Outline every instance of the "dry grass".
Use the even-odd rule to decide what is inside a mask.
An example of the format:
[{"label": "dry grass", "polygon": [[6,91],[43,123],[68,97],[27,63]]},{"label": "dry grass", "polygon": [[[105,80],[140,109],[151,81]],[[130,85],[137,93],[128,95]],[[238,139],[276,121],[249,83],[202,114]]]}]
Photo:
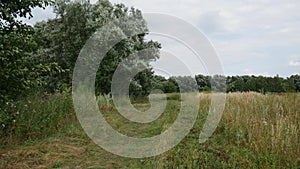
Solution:
[{"label": "dry grass", "polygon": [[[59,124],[59,133],[48,138],[35,141],[26,140],[24,144],[6,147],[0,151],[0,168],[121,168],[231,168],[271,168],[300,168],[300,94],[270,94],[264,95],[257,93],[228,93],[227,97],[225,110],[221,121],[217,129],[209,140],[203,144],[198,144],[198,138],[202,128],[208,112],[210,104],[210,94],[200,94],[200,108],[198,118],[193,128],[183,141],[177,146],[171,150],[161,155],[152,158],[138,159],[131,159],[119,157],[109,153],[98,147],[84,134],[73,113],[73,117],[67,116],[60,116],[69,118],[59,120],[66,125]],[[180,96],[173,94],[168,96],[168,104],[164,114],[155,122],[144,125],[130,122],[117,113],[114,107],[104,98],[99,98],[100,102],[99,106],[108,122],[118,131],[131,136],[142,137],[146,137],[156,135],[168,128],[174,121],[180,109]],[[146,102],[135,102],[135,107],[141,110],[146,110],[148,107]]]},{"label": "dry grass", "polygon": [[121,167],[126,163],[123,159],[116,156],[107,152],[100,148],[91,141],[86,139],[77,139],[66,137],[64,138],[51,138],[47,140],[30,145],[18,147],[16,150],[9,150],[1,154],[0,157],[1,162],[0,164],[0,168],[6,169],[25,168],[57,168],[70,169],[77,168],[75,169],[88,168],[117,168]]},{"label": "dry grass", "polygon": [[294,155],[295,158],[299,158],[300,152],[300,142],[299,138],[300,132],[300,99],[299,95],[294,94],[276,95],[263,95],[255,93],[236,93],[227,95],[228,102],[222,122],[233,132],[236,132],[235,141],[248,147],[248,146],[256,152],[262,152],[264,151],[272,153],[287,155]]}]

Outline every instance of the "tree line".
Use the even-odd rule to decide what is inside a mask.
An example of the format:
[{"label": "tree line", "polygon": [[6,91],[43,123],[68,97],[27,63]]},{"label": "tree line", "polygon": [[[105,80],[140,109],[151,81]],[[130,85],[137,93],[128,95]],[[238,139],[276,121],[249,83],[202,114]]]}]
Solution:
[{"label": "tree line", "polygon": [[[252,76],[247,75],[241,76],[227,76],[215,75],[213,76],[197,75],[193,77],[191,76],[184,76],[165,78],[166,77],[156,75],[153,79],[154,87],[166,93],[187,92],[193,92],[195,88],[191,88],[191,81],[196,80],[197,84],[197,91],[204,92],[216,91],[227,92],[251,92],[249,91],[264,93],[272,93],[295,92],[300,92],[300,75],[293,75],[289,77],[285,78],[277,76],[272,77],[256,76],[252,75]],[[178,82],[183,84],[181,90],[178,85]]]}]

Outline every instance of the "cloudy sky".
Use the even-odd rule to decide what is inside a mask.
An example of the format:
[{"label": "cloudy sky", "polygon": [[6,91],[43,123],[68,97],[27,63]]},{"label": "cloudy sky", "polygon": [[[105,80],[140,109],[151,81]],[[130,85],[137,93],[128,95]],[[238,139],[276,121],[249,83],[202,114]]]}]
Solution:
[{"label": "cloudy sky", "polygon": [[[169,14],[181,18],[195,26],[204,33],[216,49],[226,75],[241,75],[245,74],[252,75],[262,75],[273,76],[277,74],[281,76],[289,76],[300,72],[300,1],[298,0],[234,0],[230,1],[220,0],[207,1],[199,0],[112,0],[113,3],[123,3],[128,6],[133,6],[145,12],[152,12]],[[153,39],[162,41],[162,46],[166,48],[178,57],[187,60],[187,63],[192,63],[192,58],[187,57],[190,53],[177,45],[179,45],[165,38],[153,36]],[[55,16],[48,7],[45,11],[38,9],[34,9],[34,19],[26,22],[33,24],[38,21],[53,17]],[[172,57],[167,55],[161,57],[160,63],[170,65],[179,75],[180,71],[175,61],[172,62]],[[199,70],[192,71],[201,73],[204,69],[199,66]],[[191,64],[186,66],[194,68],[196,66]]]}]

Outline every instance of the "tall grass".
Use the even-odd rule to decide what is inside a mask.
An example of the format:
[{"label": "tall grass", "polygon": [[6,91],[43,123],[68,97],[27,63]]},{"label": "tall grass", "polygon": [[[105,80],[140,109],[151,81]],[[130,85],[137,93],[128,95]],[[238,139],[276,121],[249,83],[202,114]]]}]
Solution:
[{"label": "tall grass", "polygon": [[252,92],[248,93],[233,93],[227,94],[227,100],[226,105],[222,119],[212,137],[205,144],[199,144],[197,141],[208,112],[210,104],[210,94],[200,94],[201,99],[198,120],[188,136],[175,148],[164,154],[150,159],[144,164],[148,167],[155,166],[155,168],[248,168],[300,168],[300,162],[300,95],[295,93],[287,94],[272,94],[264,95],[257,93]]},{"label": "tall grass", "polygon": [[300,99],[299,94],[292,94],[274,95],[276,94],[263,95],[255,93],[236,93],[232,94],[228,94],[228,101],[223,118],[219,127],[224,128],[224,134],[228,145],[233,143],[240,147],[244,147],[248,148],[256,154],[262,155],[263,160],[269,160],[268,157],[271,156],[274,158],[272,162],[276,166],[287,165],[292,161],[300,161],[300,103]]},{"label": "tall grass", "polygon": [[[103,151],[98,151],[96,155],[85,157],[84,153],[71,157],[64,163],[62,160],[61,165],[85,168],[91,165],[97,166],[100,162],[96,159],[108,158],[112,161],[119,161],[118,167],[139,168],[238,168],[300,168],[300,95],[295,93],[285,94],[270,94],[264,95],[257,93],[228,93],[227,98],[226,105],[222,119],[216,130],[210,139],[203,144],[198,144],[198,138],[209,110],[211,98],[209,94],[201,94],[200,108],[197,121],[189,133],[181,143],[174,148],[163,154],[155,157],[142,159],[127,159],[110,154]],[[14,124],[6,131],[6,135],[0,139],[2,146],[20,144],[27,140],[42,140],[54,135],[62,135],[59,137],[72,138],[79,136],[87,142],[91,142],[85,135],[79,124],[73,109],[71,94],[64,93],[47,96],[41,95],[36,95],[14,104],[13,109],[16,115]],[[113,106],[113,102],[109,96],[100,96],[96,98],[101,112],[114,129],[129,136],[136,137],[149,137],[159,134],[165,130],[173,123],[177,116],[180,109],[180,103],[182,98],[177,94],[167,95],[168,103],[165,111],[162,116],[152,123],[144,124],[133,123],[121,116]],[[147,98],[133,101],[135,107],[141,110],[147,110],[149,107]],[[79,147],[85,146],[85,149],[95,149],[95,145],[90,143],[86,145],[79,143]],[[101,166],[112,166],[107,162],[101,161]],[[7,160],[4,166],[15,166]],[[83,162],[80,158],[87,159]],[[72,143],[72,145],[77,145],[77,143]],[[52,158],[47,156],[47,159]],[[76,160],[81,161],[77,163]]]},{"label": "tall grass", "polygon": [[72,95],[65,93],[61,94],[49,95],[38,94],[31,96],[27,98],[11,104],[13,104],[9,110],[10,116],[12,117],[9,125],[5,126],[0,132],[2,145],[9,144],[17,144],[27,140],[34,140],[44,138],[53,134],[59,133],[70,120],[74,121],[74,111],[71,96]]}]

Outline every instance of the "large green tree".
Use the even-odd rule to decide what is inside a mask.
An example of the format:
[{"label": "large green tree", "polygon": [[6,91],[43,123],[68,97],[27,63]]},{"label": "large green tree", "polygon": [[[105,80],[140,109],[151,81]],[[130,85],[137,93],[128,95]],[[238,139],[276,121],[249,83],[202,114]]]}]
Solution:
[{"label": "large green tree", "polygon": [[[109,93],[111,89],[111,81],[115,70],[122,61],[130,55],[138,51],[149,48],[155,49],[153,52],[144,57],[145,62],[155,61],[158,57],[158,49],[161,47],[159,43],[151,41],[145,41],[147,27],[140,11],[133,8],[128,8],[122,4],[112,5],[108,0],[100,0],[93,4],[88,1],[83,1],[57,0],[54,5],[54,11],[57,16],[55,19],[51,19],[46,22],[37,23],[35,27],[37,34],[41,38],[43,46],[37,53],[36,58],[39,58],[43,62],[57,62],[66,72],[63,77],[57,78],[57,84],[53,86],[59,87],[63,83],[69,85],[71,84],[72,74],[76,60],[81,50],[86,42],[97,30],[110,21],[119,18],[124,18],[130,22],[133,18],[139,22],[132,22],[132,24],[120,24],[111,29],[118,30],[117,34],[111,36],[122,35],[128,37],[117,44],[107,53],[105,58],[102,61],[98,70],[96,84],[97,93]],[[152,88],[150,79],[152,77],[153,73],[150,68],[138,74],[133,80],[134,81],[131,86],[131,91],[136,94],[138,93],[144,95],[148,94],[151,88]],[[145,30],[145,33],[132,36],[129,36],[130,31],[133,31],[138,28]],[[107,36],[108,42],[111,37]]]},{"label": "large green tree", "polygon": [[32,60],[31,55],[37,48],[37,44],[35,39],[34,32],[32,27],[22,22],[20,18],[32,17],[31,10],[35,7],[44,7],[50,3],[46,0],[2,0],[0,3],[0,66],[1,69],[0,74],[0,104],[13,100],[25,94],[31,88],[42,84],[44,75],[50,72],[51,67],[56,67],[52,63],[47,66],[37,63]]}]

